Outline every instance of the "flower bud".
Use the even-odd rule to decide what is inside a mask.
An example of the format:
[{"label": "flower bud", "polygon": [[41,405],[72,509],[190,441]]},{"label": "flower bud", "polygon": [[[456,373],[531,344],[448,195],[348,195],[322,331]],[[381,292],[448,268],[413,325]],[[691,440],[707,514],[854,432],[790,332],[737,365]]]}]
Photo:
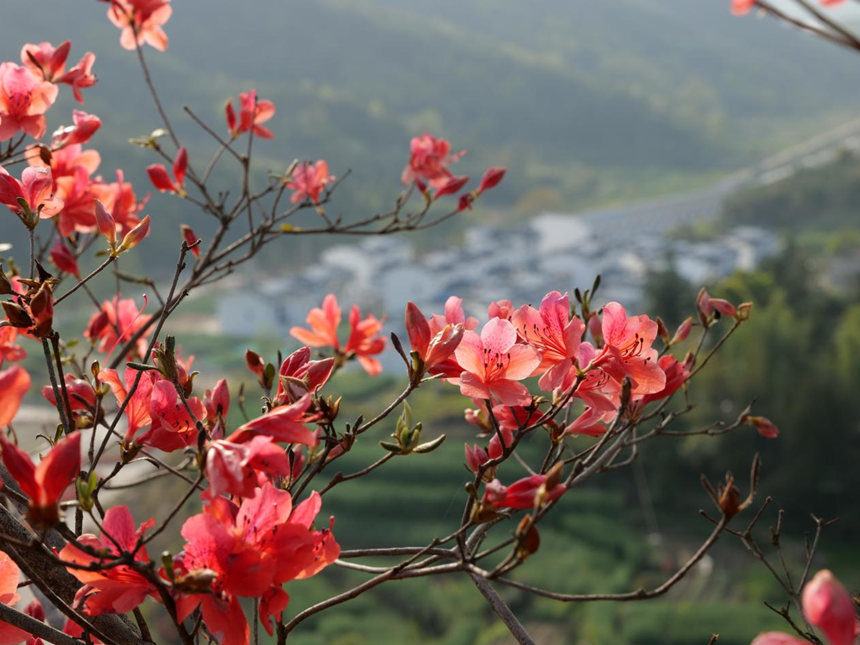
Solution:
[{"label": "flower bud", "polygon": [[803,612],[808,621],[822,631],[832,645],[852,645],[855,641],[856,618],[854,606],[849,594],[829,570],[820,570],[804,588],[802,594]]},{"label": "flower bud", "polygon": [[147,214],[139,223],[126,234],[116,252],[121,253],[129,250],[135,247],[145,238],[149,235],[150,229],[150,218]]},{"label": "flower bud", "polygon": [[106,210],[104,206],[99,200],[95,200],[95,216],[97,227],[113,249],[116,243],[116,224],[112,215]]}]

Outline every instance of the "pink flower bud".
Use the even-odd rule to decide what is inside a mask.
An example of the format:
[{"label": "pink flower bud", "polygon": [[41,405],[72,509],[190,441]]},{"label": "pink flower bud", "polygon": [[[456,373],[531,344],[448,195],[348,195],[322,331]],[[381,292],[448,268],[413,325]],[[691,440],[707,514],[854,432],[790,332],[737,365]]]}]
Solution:
[{"label": "pink flower bud", "polygon": [[62,126],[55,131],[52,136],[52,143],[55,148],[65,147],[75,144],[83,144],[90,140],[96,131],[101,127],[102,123],[98,116],[89,114],[79,110],[74,110],[73,115],[74,126]]},{"label": "pink flower bud", "polygon": [[422,359],[425,357],[430,340],[430,328],[426,318],[419,308],[411,301],[407,303],[404,316],[406,329],[412,349],[417,352]]},{"label": "pink flower bud", "polygon": [[169,176],[165,167],[161,164],[154,164],[147,167],[147,173],[154,187],[161,192],[178,192],[176,185],[174,183]]},{"label": "pink flower bud", "polygon": [[95,217],[98,229],[112,247],[116,244],[116,224],[111,214],[107,211],[102,203],[98,200],[94,200],[95,206]]},{"label": "pink flower bud", "polygon": [[694,321],[692,317],[688,317],[679,325],[669,345],[673,345],[679,342],[683,342],[688,337],[692,327],[693,321]]},{"label": "pink flower bud", "polygon": [[478,445],[471,446],[467,443],[465,446],[465,455],[467,465],[471,471],[477,473],[481,466],[489,460],[489,457],[486,451]]},{"label": "pink flower bud", "polygon": [[226,120],[228,127],[229,131],[235,136],[236,120],[236,115],[235,111],[233,107],[232,100],[228,100],[225,105],[225,112]]},{"label": "pink flower bud", "polygon": [[183,224],[181,227],[181,232],[185,242],[189,245],[191,253],[198,259],[200,256],[200,245],[195,243],[198,241],[197,236],[189,226]]},{"label": "pink flower bud", "polygon": [[131,249],[138,245],[141,241],[149,235],[150,229],[150,218],[147,214],[139,223],[126,234],[117,250],[118,254]]},{"label": "pink flower bud", "polygon": [[477,193],[479,194],[496,186],[501,182],[506,172],[505,167],[491,167],[486,170],[477,189]]},{"label": "pink flower bud", "polygon": [[811,624],[817,627],[824,633],[831,645],[853,645],[857,631],[857,620],[853,603],[849,594],[829,570],[820,570],[804,588],[802,594],[802,602],[804,615]]},{"label": "pink flower bud", "polygon": [[779,428],[771,421],[768,418],[760,416],[747,416],[746,422],[755,427],[761,436],[770,439],[776,439],[779,435]]},{"label": "pink flower bud", "polygon": [[462,189],[469,180],[469,176],[456,176],[450,178],[441,186],[437,189],[434,195],[434,200],[444,195],[457,193]]},{"label": "pink flower bud", "polygon": [[178,188],[182,188],[184,184],[184,180],[188,163],[188,158],[187,149],[181,146],[174,161],[173,170],[174,177]]},{"label": "pink flower bud", "polygon": [[724,316],[733,317],[737,314],[736,307],[724,299],[714,298],[710,296],[706,289],[702,288],[699,293],[697,299],[697,305],[701,312],[707,316],[711,315],[715,311]]}]

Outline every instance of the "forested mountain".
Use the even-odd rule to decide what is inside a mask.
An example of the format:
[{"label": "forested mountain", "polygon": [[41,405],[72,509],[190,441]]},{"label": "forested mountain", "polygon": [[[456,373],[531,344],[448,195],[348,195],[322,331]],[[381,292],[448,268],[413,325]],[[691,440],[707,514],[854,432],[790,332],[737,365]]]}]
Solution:
[{"label": "forested mountain", "polygon": [[[277,103],[278,113],[270,123],[277,139],[254,146],[261,170],[281,171],[292,158],[326,158],[337,175],[351,167],[354,178],[343,187],[337,207],[347,213],[387,207],[396,191],[410,136],[426,129],[471,152],[459,165],[463,173],[476,173],[488,165],[506,165],[512,171],[489,203],[512,216],[548,209],[571,210],[586,204],[623,200],[679,189],[755,160],[768,151],[851,114],[860,101],[854,57],[823,43],[785,31],[772,21],[731,17],[727,0],[538,0],[526,3],[509,0],[293,0],[257,0],[239,5],[227,0],[177,0],[167,30],[171,43],[166,54],[146,51],[166,107],[189,142],[194,163],[203,165],[206,137],[180,109],[187,103],[222,132],[224,100],[252,87]],[[119,49],[117,31],[105,18],[105,5],[94,1],[45,0],[38,15],[27,2],[4,2],[0,24],[0,59],[15,60],[22,42],[73,40],[72,60],[88,48],[96,52],[100,84],[88,91],[86,109],[101,115],[106,125],[93,142],[103,153],[102,172],[109,176],[118,165],[144,190],[149,186],[142,169],[154,160],[150,153],[128,146],[127,137],[150,132],[158,124],[133,53]],[[156,195],[149,208],[176,212],[182,205]],[[62,106],[52,111],[53,123],[70,120]]]},{"label": "forested mountain", "polygon": [[[404,158],[404,140],[424,127],[474,151],[475,164],[498,159],[521,168],[509,185],[524,188],[553,178],[569,196],[585,198],[599,187],[576,183],[577,176],[601,185],[607,172],[629,172],[633,181],[647,173],[692,173],[725,168],[753,159],[793,127],[850,112],[860,98],[853,57],[824,44],[789,33],[771,21],[731,17],[724,0],[609,0],[602,2],[539,0],[535,2],[441,0],[430,3],[407,0],[257,0],[240,6],[226,0],[181,0],[167,28],[171,41],[167,54],[151,52],[150,59],[168,107],[175,111],[187,102],[220,125],[223,100],[252,85],[277,103],[276,142],[261,149],[274,158],[326,156],[339,168],[352,167],[364,177],[395,176]],[[97,145],[106,146],[155,125],[155,116],[145,98],[133,54],[118,49],[116,30],[105,21],[103,3],[45,1],[45,14],[36,15],[26,2],[5,3],[0,31],[3,59],[15,59],[21,42],[73,38],[75,50],[92,49],[98,54],[96,69],[105,85],[91,89],[87,106],[104,117],[107,126]],[[123,106],[115,103],[117,83],[128,87]]]}]

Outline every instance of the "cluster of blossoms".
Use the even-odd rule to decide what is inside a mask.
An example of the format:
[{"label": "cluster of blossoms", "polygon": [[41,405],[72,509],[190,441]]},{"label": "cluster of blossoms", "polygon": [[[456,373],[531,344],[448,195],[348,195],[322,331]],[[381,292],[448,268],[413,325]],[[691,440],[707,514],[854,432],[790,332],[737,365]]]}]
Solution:
[{"label": "cluster of blossoms", "polygon": [[[663,324],[644,315],[628,316],[622,304],[609,302],[598,312],[589,311],[586,303],[581,317],[572,312],[569,296],[556,291],[546,294],[538,309],[526,304],[518,308],[506,299],[492,303],[488,309],[488,321],[478,330],[478,320],[465,315],[461,299],[453,296],[445,303],[444,313],[425,317],[417,306],[409,302],[404,316],[411,347],[411,361],[407,360],[411,382],[417,386],[425,376],[442,378],[459,389],[476,406],[466,410],[466,419],[490,438],[487,447],[466,445],[466,464],[487,483],[482,503],[484,507],[526,509],[557,498],[566,486],[548,474],[533,475],[505,486],[494,477],[496,465],[509,455],[519,438],[534,427],[545,426],[555,443],[574,435],[602,436],[619,420],[639,420],[648,405],[664,401],[684,385],[694,369],[692,353],[680,360],[665,351],[686,339],[694,323],[709,328],[723,315],[740,322],[749,316],[749,304],[737,306],[702,291],[699,296],[699,322],[687,318],[671,338]],[[370,375],[378,374],[380,363],[369,355],[381,353],[385,340],[376,336],[382,325],[373,315],[362,320],[359,308],[352,307],[349,341],[342,347],[337,334],[342,315],[336,299],[331,293],[306,319],[311,329],[293,328],[291,334],[309,346],[333,348],[334,356],[328,359],[338,365],[355,357]],[[744,420],[766,437],[775,437],[779,432],[767,418],[751,416]],[[262,378],[266,368],[257,355],[248,365]],[[532,378],[542,395],[534,395],[525,382]],[[560,410],[567,411],[564,423],[554,419]],[[660,338],[665,348],[661,354],[653,344]]]},{"label": "cluster of blossoms", "polygon": [[[201,397],[194,396],[190,361],[176,358],[170,346],[155,346],[154,362],[160,369],[139,371],[127,366],[123,379],[112,369],[94,371],[93,381],[66,375],[65,384],[76,429],[60,441],[35,465],[24,452],[0,434],[0,458],[29,501],[27,519],[33,527],[51,528],[61,519],[60,502],[66,489],[75,481],[81,468],[81,433],[99,422],[103,398],[109,390],[124,409],[127,425],[121,447],[124,464],[144,448],[156,448],[166,453],[185,450],[197,454],[208,487],[201,495],[204,511],[187,519],[180,530],[185,543],[181,551],[153,574],[145,534],[155,523],[150,519],[136,528],[128,507],[118,505],[107,509],[101,522],[102,536],[84,534],[61,550],[57,556],[82,583],[74,604],[88,615],[129,612],[150,596],[162,602],[158,589],[168,589],[180,622],[198,607],[208,629],[224,645],[247,645],[250,631],[238,599],[245,597],[258,598],[262,623],[272,633],[272,617],[279,619],[289,600],[281,585],[292,580],[310,577],[335,560],[340,550],[329,527],[318,529],[313,525],[322,503],[316,492],[296,506],[284,487],[294,480],[305,464],[301,448],[316,449],[320,437],[307,426],[320,419],[321,411],[311,395],[329,379],[335,361],[311,361],[309,348],[301,348],[281,365],[279,386],[267,412],[227,434],[226,421],[231,399],[224,379]],[[5,424],[13,417],[23,388],[13,385],[1,395]],[[90,491],[78,481],[79,502],[86,506]],[[43,396],[56,406],[52,386],[44,387]],[[112,559],[125,561],[132,556],[133,562],[99,567]]]}]

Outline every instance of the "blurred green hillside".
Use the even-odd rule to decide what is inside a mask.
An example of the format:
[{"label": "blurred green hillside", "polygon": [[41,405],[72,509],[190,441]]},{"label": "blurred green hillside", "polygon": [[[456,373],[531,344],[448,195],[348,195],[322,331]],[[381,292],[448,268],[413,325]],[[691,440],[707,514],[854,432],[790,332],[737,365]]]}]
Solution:
[{"label": "blurred green hillside", "polygon": [[[475,175],[488,165],[507,165],[511,171],[479,215],[507,220],[543,210],[569,211],[591,204],[621,201],[698,186],[855,112],[860,98],[852,56],[762,20],[732,18],[724,1],[617,0],[602,2],[551,0],[529,3],[507,0],[419,2],[415,0],[259,0],[240,7],[226,0],[182,0],[167,26],[171,46],[165,54],[146,49],[164,103],[192,153],[192,163],[202,166],[213,145],[180,109],[187,104],[222,132],[224,100],[252,87],[277,103],[278,113],[270,123],[277,139],[255,144],[260,183],[267,169],[280,173],[292,159],[327,158],[334,173],[354,172],[331,209],[348,216],[388,207],[397,191],[410,137],[427,130],[471,151],[458,170]],[[87,109],[100,115],[106,124],[92,144],[103,152],[103,174],[121,166],[143,193],[150,187],[143,171],[154,155],[128,146],[127,137],[151,132],[159,123],[140,76],[135,55],[118,47],[118,31],[105,19],[103,3],[46,0],[37,16],[26,2],[6,3],[0,28],[0,58],[16,60],[22,42],[72,38],[74,59],[88,48],[96,52],[100,84],[86,92]],[[156,194],[151,201],[156,254],[172,240],[179,219],[206,229],[207,223],[178,201]],[[226,188],[236,185],[236,174],[227,165],[215,179]],[[50,114],[54,124],[68,120],[69,98]]]}]

